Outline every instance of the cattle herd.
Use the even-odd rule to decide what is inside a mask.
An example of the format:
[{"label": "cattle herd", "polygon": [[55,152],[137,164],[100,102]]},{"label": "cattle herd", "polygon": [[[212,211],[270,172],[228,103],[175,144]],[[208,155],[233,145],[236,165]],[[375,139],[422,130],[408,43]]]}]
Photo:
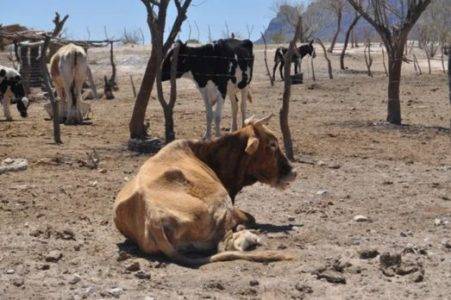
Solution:
[{"label": "cattle herd", "polygon": [[[246,117],[246,101],[252,101],[250,89],[254,65],[253,43],[249,40],[239,40],[232,38],[214,42],[203,46],[193,47],[179,41],[176,77],[188,77],[194,81],[205,104],[206,118],[206,128],[203,141],[183,140],[172,142],[145,163],[134,179],[127,183],[117,196],[114,208],[114,220],[117,228],[123,235],[136,243],[143,252],[150,254],[162,253],[180,264],[192,266],[210,262],[239,259],[265,262],[292,259],[291,255],[278,251],[261,251],[243,252],[259,244],[259,237],[245,228],[255,223],[255,218],[234,206],[234,199],[243,187],[259,182],[284,189],[297,175],[280,149],[276,137],[265,125],[271,116],[258,120]],[[50,72],[60,103],[59,120],[69,125],[82,123],[91,106],[81,99],[82,89],[89,70],[86,51],[81,47],[69,44],[60,48],[52,57],[50,63]],[[5,116],[8,121],[12,120],[9,106],[11,101],[15,102],[22,117],[26,117],[28,104],[20,74],[16,70],[0,66],[0,94]],[[228,94],[232,109],[231,133],[221,137],[222,106]],[[171,79],[171,70],[174,48],[168,52],[163,62],[161,78],[165,81]],[[314,50],[311,42],[300,47],[294,58],[297,73],[300,58],[308,54],[314,56]],[[189,251],[201,252],[215,251],[220,253],[200,258],[191,258],[183,253]],[[287,52],[285,47],[276,50],[274,72],[279,64],[283,69],[283,55]],[[237,119],[239,101],[237,93],[241,93],[241,122],[239,127]],[[211,127],[214,116],[216,140],[211,141]],[[49,103],[43,107],[52,118],[53,112]]]}]

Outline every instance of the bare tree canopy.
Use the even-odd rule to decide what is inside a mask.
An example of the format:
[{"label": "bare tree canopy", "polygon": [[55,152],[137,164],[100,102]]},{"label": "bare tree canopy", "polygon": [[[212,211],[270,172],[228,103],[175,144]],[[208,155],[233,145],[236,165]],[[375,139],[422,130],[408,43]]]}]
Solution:
[{"label": "bare tree canopy", "polygon": [[388,58],[389,77],[388,92],[387,121],[394,124],[401,124],[400,89],[401,72],[404,50],[409,33],[421,15],[425,10],[432,0],[366,0],[362,1],[356,0],[347,0],[352,7],[360,14],[364,17],[367,22],[378,32],[387,50]]},{"label": "bare tree canopy", "polygon": [[147,21],[151,35],[152,50],[136,100],[131,120],[129,126],[131,139],[145,140],[148,135],[147,130],[148,125],[144,124],[145,115],[148,103],[158,72],[161,72],[161,63],[164,57],[174,42],[176,37],[180,31],[181,26],[188,16],[186,14],[192,0],[174,0],[173,2],[176,8],[177,15],[171,27],[168,36],[164,42],[164,32],[166,25],[167,10],[171,0],[141,0],[147,11]]}]

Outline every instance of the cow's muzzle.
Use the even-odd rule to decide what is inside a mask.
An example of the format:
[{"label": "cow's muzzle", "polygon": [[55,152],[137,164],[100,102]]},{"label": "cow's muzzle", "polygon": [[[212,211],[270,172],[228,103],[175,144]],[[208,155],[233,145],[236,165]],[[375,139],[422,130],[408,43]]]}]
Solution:
[{"label": "cow's muzzle", "polygon": [[297,175],[297,171],[292,169],[290,172],[283,176],[282,176],[278,179],[276,184],[275,187],[279,189],[285,189],[296,179]]}]

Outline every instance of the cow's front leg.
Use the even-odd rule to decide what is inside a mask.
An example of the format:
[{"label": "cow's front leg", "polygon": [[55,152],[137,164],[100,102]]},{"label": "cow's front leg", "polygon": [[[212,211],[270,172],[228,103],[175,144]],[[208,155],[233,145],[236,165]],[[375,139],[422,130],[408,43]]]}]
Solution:
[{"label": "cow's front leg", "polygon": [[4,98],[0,98],[0,100],[2,103],[4,114],[7,121],[12,121],[12,119],[9,106],[10,106],[9,104],[10,100],[9,97],[2,97]]},{"label": "cow's front leg", "polygon": [[211,126],[213,114],[212,109],[212,104],[208,96],[208,92],[206,87],[199,89],[202,97],[203,98],[206,111],[206,129],[204,134],[203,139],[208,140],[212,139],[211,138]]}]

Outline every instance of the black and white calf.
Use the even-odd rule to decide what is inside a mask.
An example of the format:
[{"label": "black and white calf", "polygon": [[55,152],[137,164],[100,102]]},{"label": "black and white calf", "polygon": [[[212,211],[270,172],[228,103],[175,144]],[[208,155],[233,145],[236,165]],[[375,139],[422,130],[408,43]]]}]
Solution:
[{"label": "black and white calf", "polygon": [[29,103],[28,97],[25,97],[25,91],[22,82],[20,74],[14,69],[6,67],[0,66],[0,101],[2,104],[5,116],[7,121],[11,121],[12,119],[9,107],[11,99],[12,97],[16,103],[18,111],[23,118],[27,117],[27,110]]},{"label": "black and white calf", "polygon": [[[232,130],[237,130],[236,117],[238,106],[236,94],[238,89],[242,91],[241,107],[243,118],[243,123],[246,116],[246,102],[248,98],[248,89],[252,76],[253,63],[254,59],[252,42],[248,40],[241,41],[234,39],[221,40],[199,47],[190,47],[183,43],[179,42],[179,54],[177,68],[177,78],[186,77],[193,79],[197,86],[203,98],[206,110],[206,118],[207,126],[204,138],[211,139],[211,125],[213,117],[213,110],[212,106],[216,103],[215,115],[215,130],[216,136],[220,136],[220,126],[223,102],[228,92],[232,105]],[[164,60],[162,68],[162,81],[169,80],[173,50],[170,50]]]},{"label": "black and white calf", "polygon": [[[316,55],[315,50],[313,46],[313,39],[307,44],[302,45],[297,48],[299,55],[295,53],[292,57],[292,62],[295,67],[295,74],[299,74],[298,73],[300,66],[300,61],[304,56],[309,55],[314,58]],[[277,66],[280,64],[279,70],[282,81],[284,78],[283,73],[283,69],[285,62],[284,57],[288,50],[288,49],[284,47],[280,47],[276,49],[274,60],[275,64],[273,70],[273,77],[275,80],[275,74]]]}]

